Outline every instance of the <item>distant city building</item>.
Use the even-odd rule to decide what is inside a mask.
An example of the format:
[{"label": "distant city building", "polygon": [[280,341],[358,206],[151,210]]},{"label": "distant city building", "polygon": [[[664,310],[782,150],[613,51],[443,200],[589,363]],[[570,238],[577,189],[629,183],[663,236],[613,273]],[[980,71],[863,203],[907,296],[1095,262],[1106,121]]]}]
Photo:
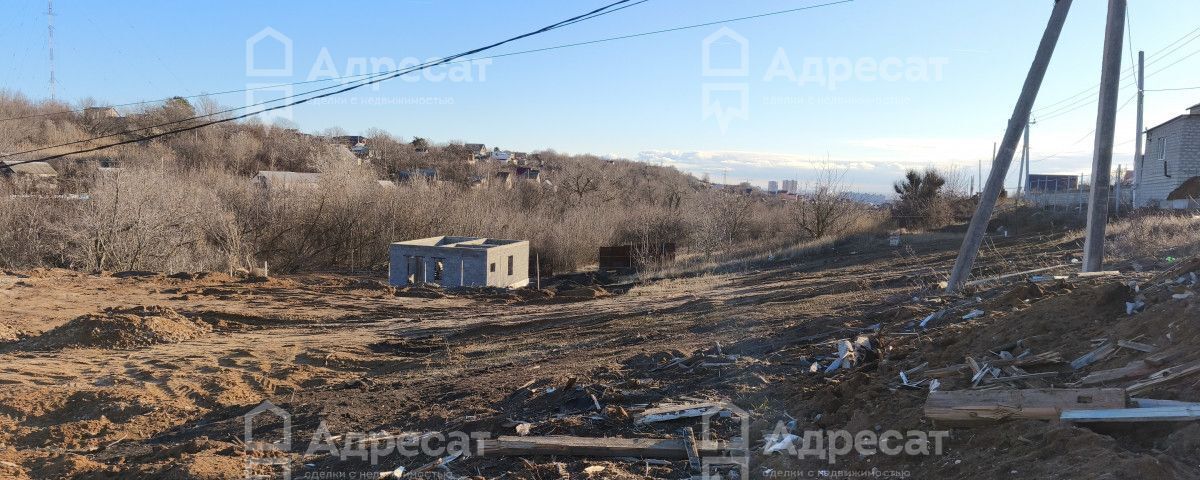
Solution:
[{"label": "distant city building", "polygon": [[768,182],[768,193],[773,194],[777,193],[779,190],[779,184],[776,180],[772,180]]},{"label": "distant city building", "polygon": [[798,193],[798,180],[783,180],[782,185],[782,190],[791,193]]}]

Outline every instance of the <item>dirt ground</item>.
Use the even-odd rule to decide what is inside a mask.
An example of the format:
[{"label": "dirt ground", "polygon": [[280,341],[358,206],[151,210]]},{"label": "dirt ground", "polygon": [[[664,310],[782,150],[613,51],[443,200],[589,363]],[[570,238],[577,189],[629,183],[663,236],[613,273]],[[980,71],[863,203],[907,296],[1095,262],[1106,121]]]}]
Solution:
[{"label": "dirt ground", "polygon": [[[151,272],[89,274],[60,270],[4,272],[0,279],[0,478],[119,478],[214,479],[278,476],[284,467],[251,465],[266,458],[286,464],[293,478],[377,478],[402,466],[412,474],[439,457],[393,453],[374,462],[310,447],[332,443],[346,453],[362,443],[352,432],[422,435],[473,432],[500,435],[676,438],[680,427],[700,427],[695,418],[644,424],[633,421],[641,410],[665,404],[729,401],[747,414],[713,420],[713,435],[734,441],[740,417],[749,421],[750,478],[801,478],[850,475],[898,478],[1200,478],[1200,426],[1196,422],[1100,428],[1037,420],[954,428],[932,424],[921,412],[928,387],[904,388],[897,374],[925,363],[930,370],[994,356],[1008,343],[1036,354],[1056,352],[1067,362],[1095,348],[1094,338],[1125,339],[1185,351],[1173,364],[1200,359],[1200,321],[1194,297],[1174,298],[1191,290],[1200,263],[1184,261],[1109,277],[1030,283],[1020,280],[980,287],[963,297],[942,296],[936,286],[954,260],[959,238],[951,233],[908,237],[898,249],[876,238],[805,257],[773,259],[742,273],[656,280],[617,288],[566,286],[544,292],[395,290],[374,274],[310,274],[246,280],[219,273],[165,275]],[[687,460],[553,456],[499,456],[469,455],[426,470],[443,478],[691,478]],[[950,431],[940,454],[846,455],[831,461],[762,451],[768,435],[813,430]],[[1079,254],[1079,239],[1053,235],[999,239],[982,252],[978,277],[1068,263]],[[277,442],[278,452],[247,452],[245,415],[267,401],[288,414],[292,442]],[[1119,367],[1146,354],[1124,349],[1078,372],[1061,363],[1028,368],[1057,374],[1008,387],[1069,386],[1092,371]],[[878,353],[851,368],[822,373],[838,351],[836,341],[870,335]],[[1200,401],[1200,376],[1144,394],[1154,399]],[[249,423],[258,436],[282,441],[283,420],[259,415]],[[942,391],[971,388],[970,373],[940,378]],[[914,324],[942,309],[948,313],[922,329]],[[1125,303],[1142,298],[1145,310],[1128,316]],[[967,321],[960,316],[977,308],[984,315]]]}]

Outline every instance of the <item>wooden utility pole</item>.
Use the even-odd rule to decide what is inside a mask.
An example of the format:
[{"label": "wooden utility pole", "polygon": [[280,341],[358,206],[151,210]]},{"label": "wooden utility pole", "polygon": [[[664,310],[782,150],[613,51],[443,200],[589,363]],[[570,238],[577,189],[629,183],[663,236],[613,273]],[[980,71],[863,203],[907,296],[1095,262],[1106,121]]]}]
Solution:
[{"label": "wooden utility pole", "polygon": [[1103,263],[1104,237],[1108,218],[1111,171],[1115,130],[1117,103],[1120,85],[1122,53],[1127,0],[1109,0],[1107,23],[1105,34],[1101,81],[1091,186],[1083,262],[1083,272],[1100,272]]},{"label": "wooden utility pole", "polygon": [[1138,63],[1137,84],[1138,90],[1137,94],[1136,131],[1135,148],[1133,164],[1134,177],[1131,195],[1132,201],[1132,208],[1136,209],[1138,205],[1139,182],[1144,164],[1144,160],[1142,156],[1143,144],[1144,86],[1144,51],[1139,51],[1138,58]]},{"label": "wooden utility pole", "polygon": [[1071,6],[1073,0],[1057,0],[1014,109],[998,152],[994,159],[987,181],[983,186],[979,204],[966,234],[947,287],[950,292],[956,291],[967,279],[986,232],[988,223],[1003,186],[1004,181],[1014,156],[1017,143],[1030,118],[1030,114]]}]

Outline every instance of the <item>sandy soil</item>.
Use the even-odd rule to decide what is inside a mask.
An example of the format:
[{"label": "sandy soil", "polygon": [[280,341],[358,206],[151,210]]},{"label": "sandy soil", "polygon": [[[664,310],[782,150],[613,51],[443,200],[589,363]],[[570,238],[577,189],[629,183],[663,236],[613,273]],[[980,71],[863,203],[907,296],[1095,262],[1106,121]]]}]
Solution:
[{"label": "sandy soil", "polygon": [[[1018,340],[1034,353],[1056,351],[1069,361],[1091,349],[1093,337],[1124,338],[1166,347],[1195,345],[1200,336],[1195,297],[1176,301],[1171,295],[1191,287],[1166,283],[1200,265],[1163,265],[1173,270],[1046,284],[1012,283],[988,287],[962,299],[938,296],[935,285],[953,261],[958,241],[954,235],[931,235],[892,249],[883,240],[834,249],[812,257],[774,260],[742,273],[663,280],[605,291],[554,296],[533,291],[517,295],[483,291],[448,295],[422,289],[397,292],[372,275],[314,274],[245,281],[224,275],[92,274],[55,270],[4,273],[0,280],[0,478],[245,478],[248,455],[242,442],[246,413],[267,399],[290,414],[293,449],[273,455],[289,464],[294,478],[373,478],[401,466],[414,469],[436,458],[394,454],[372,462],[303,450],[319,432],[479,432],[512,436],[526,424],[531,435],[673,437],[689,420],[636,425],[629,416],[650,405],[724,399],[750,412],[753,479],[812,471],[892,470],[916,478],[1200,478],[1200,425],[1178,424],[1102,430],[1034,420],[952,430],[942,455],[846,456],[837,462],[762,454],[763,437],[790,420],[792,430],[940,430],[921,415],[926,391],[900,388],[897,372],[928,362],[930,368],[949,366]],[[565,457],[484,457],[461,458],[436,471],[460,478],[689,478],[687,462]],[[1064,263],[1079,251],[1076,240],[1050,236],[1004,239],[982,252],[980,276]],[[881,356],[829,375],[809,372],[812,361],[827,365],[839,339],[872,334]],[[1060,372],[1060,376],[1030,381],[1028,387],[1065,386],[1091,371],[1118,367],[1144,353],[1124,350],[1078,373],[1060,365],[1034,370]],[[1198,383],[1183,382],[1153,393],[1153,398],[1199,401]],[[1136,316],[1125,315],[1131,280],[1142,287],[1148,308]],[[944,307],[954,312],[921,332],[911,324]],[[736,424],[723,418],[713,428],[727,439]],[[970,379],[948,378],[942,389],[968,388]],[[988,313],[969,322],[956,319],[975,307]],[[268,419],[254,422],[255,431],[281,426]]]}]

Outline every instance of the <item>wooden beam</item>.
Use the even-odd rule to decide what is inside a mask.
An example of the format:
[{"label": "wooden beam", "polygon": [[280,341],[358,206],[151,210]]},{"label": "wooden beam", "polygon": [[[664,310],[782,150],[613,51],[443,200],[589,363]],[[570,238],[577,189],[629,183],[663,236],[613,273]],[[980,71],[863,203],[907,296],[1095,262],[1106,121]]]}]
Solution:
[{"label": "wooden beam", "polygon": [[[495,439],[485,439],[480,442],[481,455],[520,455],[525,456],[542,455],[655,458],[677,460],[689,460],[688,450],[684,440],[676,438],[640,438],[549,436],[537,437],[501,436]],[[717,449],[697,449],[699,455],[704,456],[722,454],[724,444],[719,444]]]},{"label": "wooden beam", "polygon": [[1063,411],[1060,418],[1064,421],[1096,423],[1121,422],[1156,422],[1179,421],[1200,421],[1200,406],[1169,406],[1165,407],[1090,410],[1069,410]]},{"label": "wooden beam", "polygon": [[1081,381],[1081,385],[1095,385],[1113,381],[1121,380],[1144,376],[1153,372],[1156,367],[1149,364],[1142,360],[1133,360],[1123,367],[1095,372],[1084,377]]},{"label": "wooden beam", "polygon": [[1123,389],[1026,389],[1022,390],[984,390],[938,391],[930,392],[924,408],[925,415],[932,420],[953,423],[979,423],[1000,421],[1010,419],[1058,419],[1062,410],[1109,409],[1126,407],[1126,395]]}]

